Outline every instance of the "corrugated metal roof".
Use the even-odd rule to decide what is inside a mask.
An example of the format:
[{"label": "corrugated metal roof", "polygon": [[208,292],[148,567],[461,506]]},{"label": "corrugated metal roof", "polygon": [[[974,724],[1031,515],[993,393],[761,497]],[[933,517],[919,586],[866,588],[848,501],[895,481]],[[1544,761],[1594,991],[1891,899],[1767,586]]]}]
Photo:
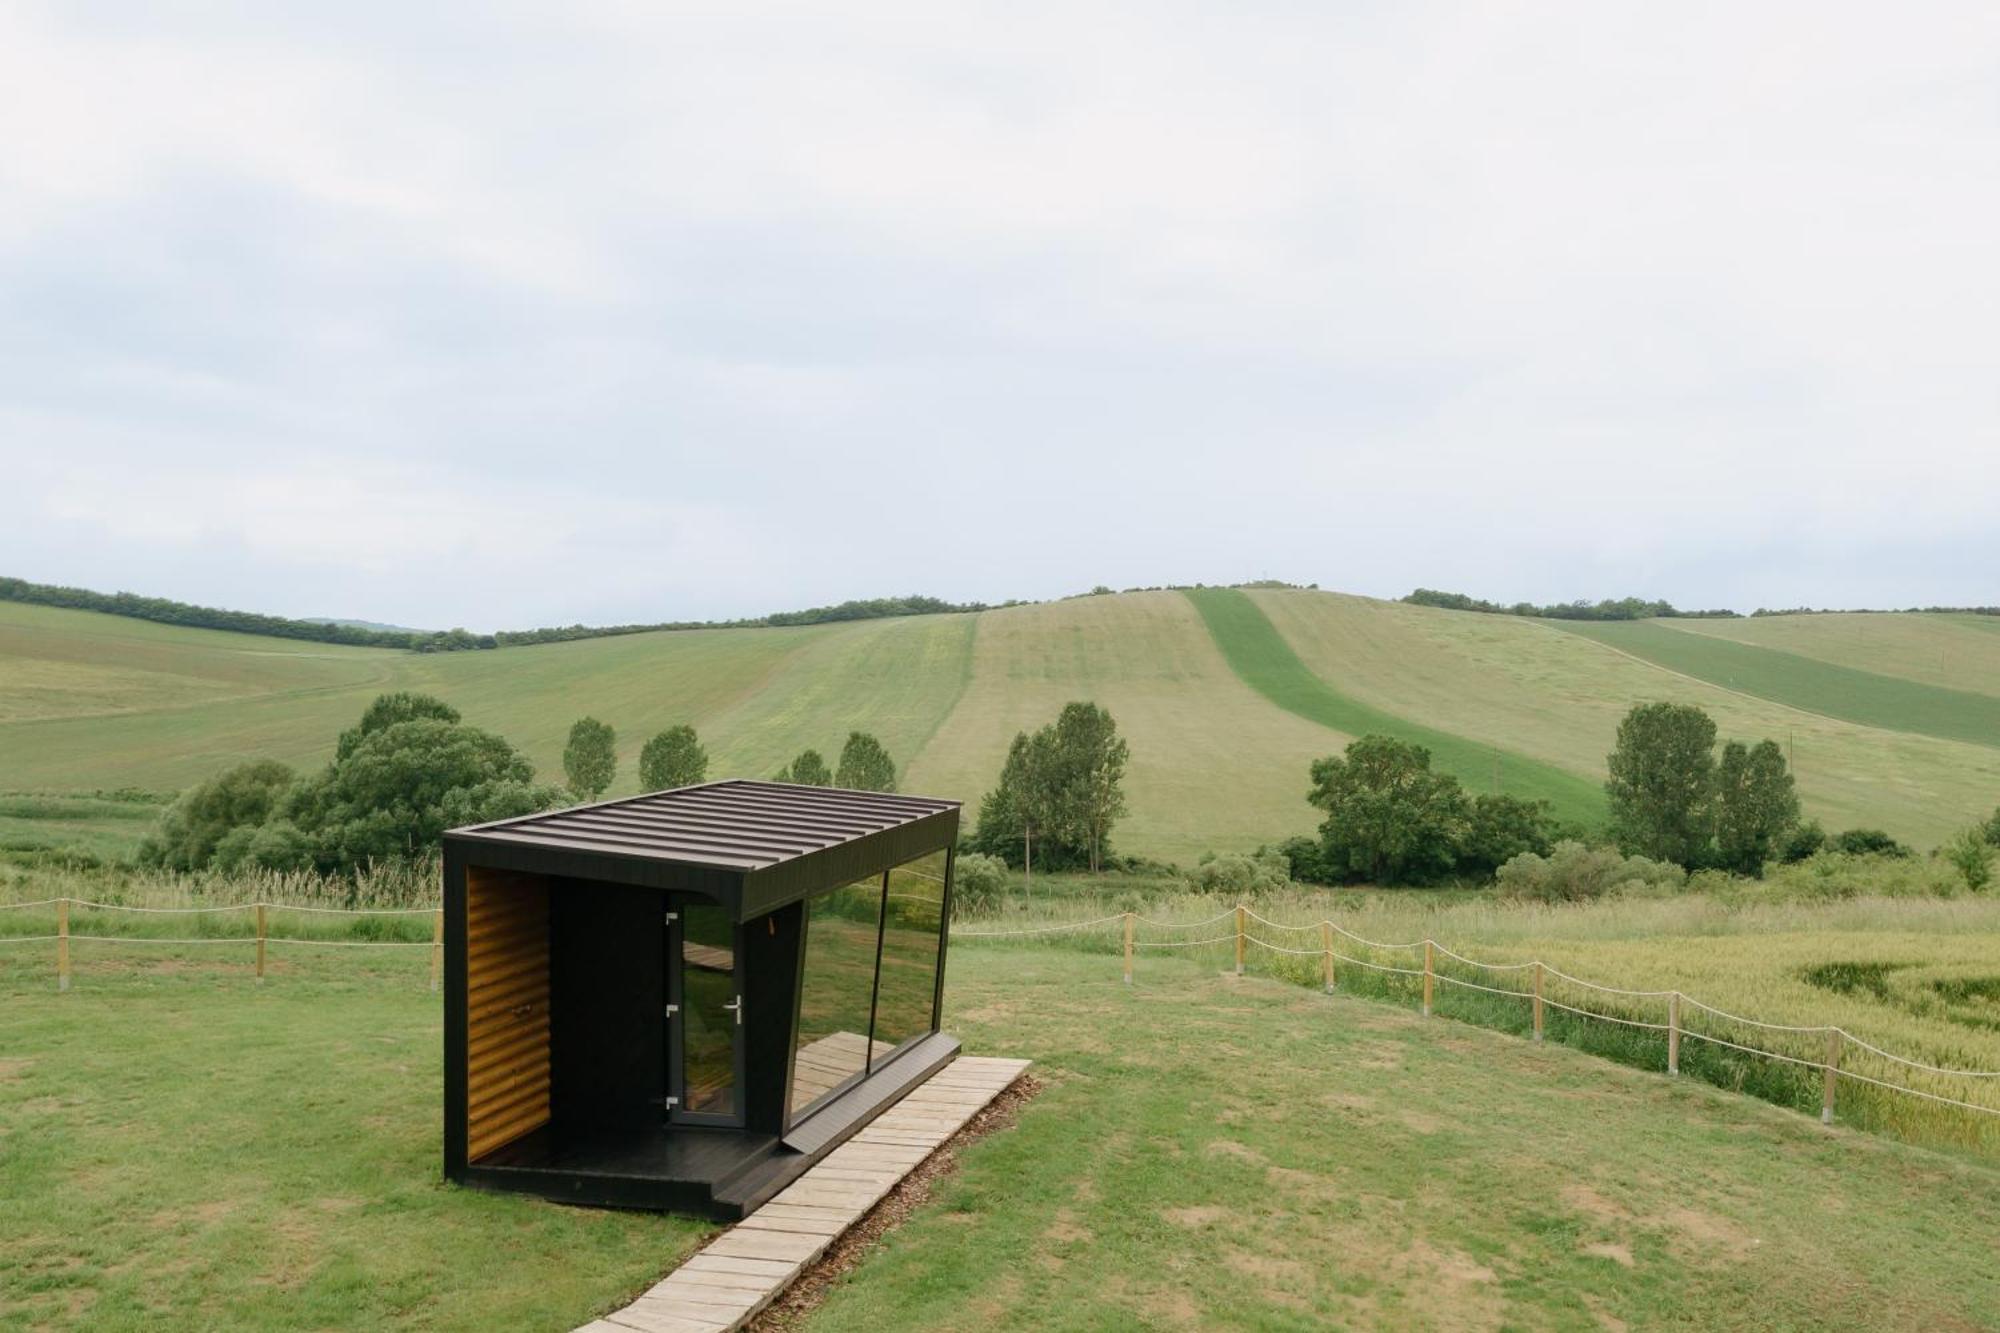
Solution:
[{"label": "corrugated metal roof", "polygon": [[750,875],[958,809],[958,801],[767,782],[729,780],[469,827],[452,832],[479,842],[648,860]]}]

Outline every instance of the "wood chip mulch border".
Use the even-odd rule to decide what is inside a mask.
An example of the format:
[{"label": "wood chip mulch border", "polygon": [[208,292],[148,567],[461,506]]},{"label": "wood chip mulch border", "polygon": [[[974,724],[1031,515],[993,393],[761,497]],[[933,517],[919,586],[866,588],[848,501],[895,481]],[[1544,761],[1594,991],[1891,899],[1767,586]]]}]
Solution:
[{"label": "wood chip mulch border", "polygon": [[802,1272],[784,1292],[745,1326],[745,1333],[785,1333],[800,1328],[807,1317],[826,1299],[834,1287],[849,1278],[883,1237],[929,1200],[937,1182],[957,1169],[959,1153],[972,1142],[1013,1126],[1022,1108],[1046,1086],[1030,1071],[1008,1086],[966,1124],[913,1169],[888,1195],[838,1238],[817,1262]]}]

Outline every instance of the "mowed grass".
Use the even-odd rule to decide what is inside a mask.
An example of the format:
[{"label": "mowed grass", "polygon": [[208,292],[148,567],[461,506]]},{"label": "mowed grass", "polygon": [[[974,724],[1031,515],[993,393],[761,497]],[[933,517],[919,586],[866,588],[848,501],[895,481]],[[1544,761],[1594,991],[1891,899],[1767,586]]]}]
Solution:
[{"label": "mowed grass", "polygon": [[1675,622],[1637,621],[1612,623],[1550,622],[1566,632],[1591,638],[1674,671],[1792,707],[1863,725],[2000,748],[2000,695],[1949,689],[1867,671],[1791,652],[1678,629]]},{"label": "mowed grass", "polygon": [[[1556,1048],[1171,957],[1149,958],[1131,989],[1091,954],[956,944],[951,955],[946,1024],[976,1053],[1030,1057],[1046,1087],[1012,1127],[972,1146],[929,1202],[840,1283],[808,1326],[818,1329],[1496,1327],[1988,1327],[2000,1314],[1991,1239],[2000,1223],[2000,1173]],[[423,955],[282,956],[264,989],[212,952],[80,946],[77,990],[55,996],[42,961],[0,963],[0,1322],[99,1329],[363,1327],[567,1329],[639,1292],[708,1234],[700,1224],[459,1191],[438,1183],[439,1007],[423,988]]]},{"label": "mowed grass", "polygon": [[1248,592],[1314,673],[1366,703],[1477,741],[1502,747],[1601,783],[1620,719],[1632,705],[1661,699],[1698,705],[1711,714],[1725,739],[1776,739],[1790,751],[1805,812],[1832,827],[1884,827],[1921,846],[1940,842],[2000,803],[2000,756],[1990,747],[1865,726],[1804,711],[1695,679],[1542,622],[1508,616],[1455,612],[1316,591],[1255,589]]},{"label": "mowed grass", "polygon": [[[2000,803],[2000,748],[1856,724],[1716,686],[1545,624],[1320,593],[1265,590],[1202,592],[1224,647],[1194,601],[1169,592],[1079,598],[994,612],[792,628],[666,632],[488,652],[421,655],[190,630],[86,613],[0,603],[0,789],[59,798],[130,787],[166,794],[249,758],[272,758],[306,768],[330,759],[335,737],[384,689],[429,690],[523,748],[544,781],[561,781],[560,753],[572,721],[588,712],[612,724],[620,740],[615,795],[638,791],[637,755],[646,738],[673,722],[692,721],[711,751],[711,775],[765,777],[810,745],[832,762],[850,729],[874,731],[904,770],[904,789],[976,802],[994,781],[1014,732],[1046,723],[1071,699],[1093,699],[1111,709],[1132,746],[1127,815],[1113,837],[1118,851],[1180,861],[1310,831],[1317,816],[1304,802],[1309,763],[1371,728],[1422,740],[1475,791],[1491,790],[1497,749],[1502,790],[1550,797],[1571,814],[1600,810],[1603,764],[1620,717],[1634,703],[1672,697],[1707,707],[1727,738],[1776,738],[1791,748],[1807,812],[1833,827],[1876,826],[1921,846],[1938,843]],[[142,832],[136,825],[0,815],[0,840],[117,852]],[[1977,625],[1963,634],[2000,641]]]},{"label": "mowed grass", "polygon": [[165,797],[142,792],[116,795],[0,792],[0,853],[42,852],[83,855],[101,860],[127,860],[155,827],[164,807]]},{"label": "mowed grass", "polygon": [[1253,846],[1311,830],[1317,817],[1305,800],[1311,760],[1342,749],[1349,737],[1288,713],[1258,694],[1230,669],[1191,603],[1175,592],[1079,598],[979,615],[969,678],[957,705],[906,773],[906,789],[976,800],[994,781],[1013,735],[1051,722],[1070,700],[1093,700],[1111,711],[1132,751],[1126,784],[1129,812],[1113,834],[1114,850],[1191,862],[1203,849]]},{"label": "mowed grass", "polygon": [[670,1218],[579,1209],[445,1188],[439,1181],[440,1008],[425,986],[426,950],[272,949],[270,980],[255,988],[247,946],[186,947],[76,944],[76,989],[56,996],[44,951],[11,945],[0,959],[0,1273],[0,1326],[109,1330],[410,1327],[431,1329],[570,1328],[589,1312],[634,1293],[708,1234],[704,1225]]},{"label": "mowed grass", "polygon": [[1675,1084],[1569,1051],[1255,978],[1239,980],[1185,959],[1149,959],[1132,988],[1086,955],[959,946],[953,951],[949,1022],[974,1052],[1031,1057],[1048,1086],[1013,1129],[974,1146],[933,1200],[833,1291],[812,1329],[1187,1328],[1987,1327],[2000,1313],[1990,1240],[2000,1219],[2000,1173],[1816,1123],[1691,1083]]},{"label": "mowed grass", "polygon": [[1776,649],[1856,669],[1952,690],[2000,696],[2000,617],[1953,614],[1846,614],[1787,615],[1717,620],[1676,620],[1672,627],[1683,632],[1721,638],[1761,648]]},{"label": "mowed grass", "polygon": [[1546,800],[1559,819],[1589,825],[1602,823],[1606,811],[1602,785],[1577,774],[1386,711],[1347,696],[1303,662],[1257,604],[1241,589],[1212,588],[1187,591],[1231,666],[1241,678],[1282,708],[1349,735],[1380,733],[1428,747],[1434,767],[1457,776],[1473,791],[1498,791],[1530,799]]}]

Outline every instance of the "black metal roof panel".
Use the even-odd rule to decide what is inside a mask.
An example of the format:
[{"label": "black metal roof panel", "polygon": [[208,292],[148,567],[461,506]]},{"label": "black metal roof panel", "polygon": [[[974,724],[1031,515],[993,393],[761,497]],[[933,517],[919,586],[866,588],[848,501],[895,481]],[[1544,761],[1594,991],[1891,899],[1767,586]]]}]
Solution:
[{"label": "black metal roof panel", "polygon": [[732,903],[741,919],[949,845],[955,839],[959,801],[768,782],[728,780],[457,829],[447,834],[447,843],[475,844],[505,866],[668,887],[696,888]]}]

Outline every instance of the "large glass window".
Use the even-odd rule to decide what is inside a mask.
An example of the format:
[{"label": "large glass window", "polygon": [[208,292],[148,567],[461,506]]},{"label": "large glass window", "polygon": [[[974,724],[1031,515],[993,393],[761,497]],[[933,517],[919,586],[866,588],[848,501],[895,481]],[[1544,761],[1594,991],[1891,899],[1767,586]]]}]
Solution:
[{"label": "large glass window", "polygon": [[814,899],[808,904],[800,1014],[795,1046],[790,1112],[795,1117],[866,1072],[882,902],[882,878],[875,876]]},{"label": "large glass window", "polygon": [[946,853],[941,850],[889,871],[874,1031],[877,1053],[883,1053],[932,1030],[936,980],[944,905]]}]

